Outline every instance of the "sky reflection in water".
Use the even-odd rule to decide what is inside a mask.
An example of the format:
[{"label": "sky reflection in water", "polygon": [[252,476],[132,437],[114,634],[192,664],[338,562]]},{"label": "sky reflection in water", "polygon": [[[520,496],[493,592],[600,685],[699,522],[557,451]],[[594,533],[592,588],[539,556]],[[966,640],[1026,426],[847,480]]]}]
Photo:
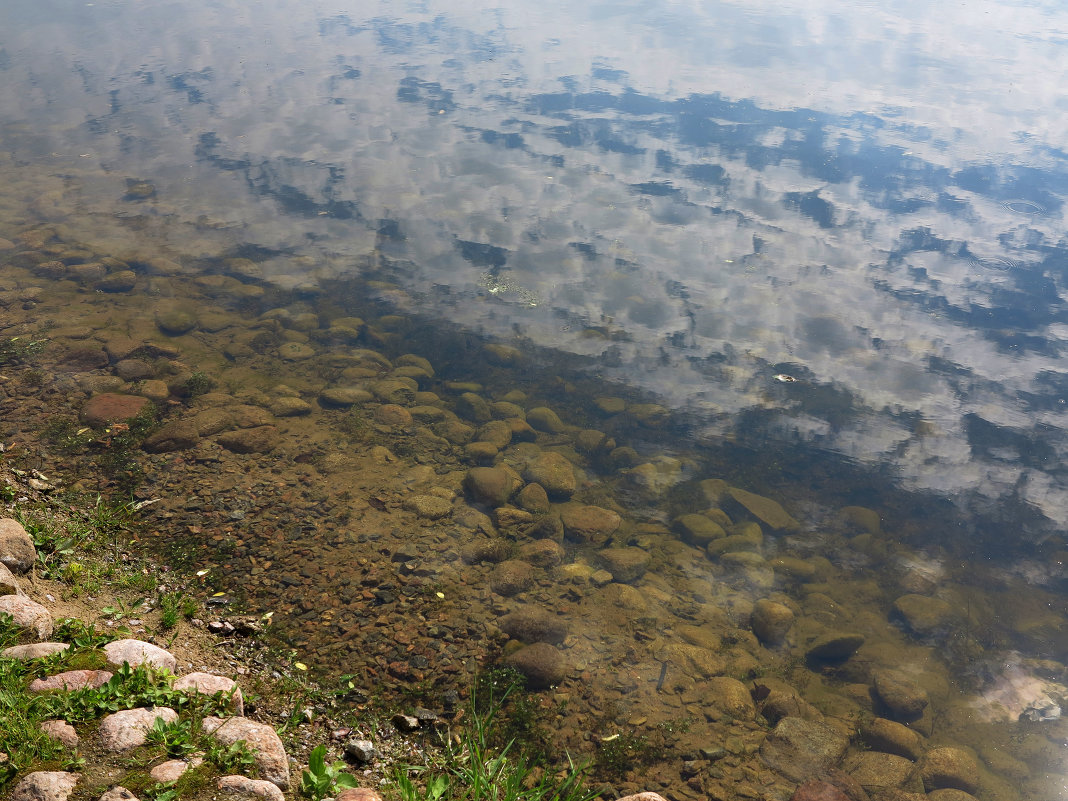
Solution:
[{"label": "sky reflection in water", "polygon": [[[702,435],[716,438],[759,418],[760,434],[808,442],[860,461],[892,466],[906,486],[974,500],[1024,499],[1059,527],[1068,524],[1068,481],[1063,474],[1068,378],[1060,359],[1068,333],[1064,296],[1065,97],[1058,90],[1068,13],[1054,4],[991,2],[938,8],[919,3],[681,3],[493,4],[320,2],[254,5],[224,0],[145,5],[110,1],[80,6],[13,0],[0,13],[3,175],[34,176],[38,192],[75,177],[85,218],[65,221],[86,240],[133,241],[125,217],[149,216],[155,237],[184,258],[210,257],[250,245],[277,253],[264,265],[284,283],[343,273],[376,245],[398,262],[418,308],[488,332],[596,357],[601,374],[654,390],[676,406],[700,413]],[[157,197],[138,205],[123,197],[127,178],[153,181]],[[589,326],[614,334],[609,341],[582,334]],[[48,215],[47,193],[34,207]]]}]

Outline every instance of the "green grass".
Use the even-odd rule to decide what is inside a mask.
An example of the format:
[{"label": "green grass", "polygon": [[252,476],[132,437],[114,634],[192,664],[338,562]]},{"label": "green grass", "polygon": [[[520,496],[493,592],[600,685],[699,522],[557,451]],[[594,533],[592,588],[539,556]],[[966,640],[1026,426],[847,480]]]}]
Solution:
[{"label": "green grass", "polygon": [[563,768],[554,769],[539,751],[531,752],[522,741],[503,733],[510,729],[508,709],[510,701],[522,695],[522,686],[511,672],[495,671],[476,679],[463,731],[446,737],[442,753],[426,765],[400,767],[395,770],[393,789],[402,801],[593,801],[599,794],[587,786],[588,771],[585,766],[576,766],[565,753]]}]

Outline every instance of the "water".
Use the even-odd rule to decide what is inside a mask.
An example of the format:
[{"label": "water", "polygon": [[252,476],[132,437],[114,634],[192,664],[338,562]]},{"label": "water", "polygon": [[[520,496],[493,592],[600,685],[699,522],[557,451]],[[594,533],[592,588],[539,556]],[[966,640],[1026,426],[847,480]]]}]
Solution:
[{"label": "water", "polygon": [[[1068,183],[1058,80],[1068,16],[1055,4],[993,2],[938,9],[912,3],[743,4],[409,4],[318,2],[251,6],[223,0],[165,5],[8,3],[0,13],[1,237],[46,222],[66,241],[149,265],[155,297],[184,296],[193,275],[235,272],[229,257],[249,258],[268,286],[296,293],[277,303],[328,317],[404,314],[403,343],[383,341],[393,357],[409,350],[429,356],[441,378],[479,381],[494,399],[515,388],[558,408],[573,422],[609,432],[667,474],[662,493],[637,492],[612,462],[591,460],[589,474],[622,497],[632,517],[650,526],[702,508],[691,483],[712,476],[779,499],[801,518],[804,535],[767,531],[766,555],[828,556],[856,581],[848,601],[886,616],[900,592],[942,593],[966,613],[938,657],[973,676],[968,698],[1016,687],[999,720],[1022,714],[1045,726],[1042,696],[1063,667],[1063,531],[1068,522],[1066,406],[1064,197]],[[889,546],[843,545],[861,529],[841,524],[841,507],[877,508]],[[672,414],[662,422],[608,414],[593,401],[601,395],[660,404]],[[480,336],[530,353],[531,374],[500,369],[480,356]],[[252,363],[308,395],[313,378],[293,365]],[[662,593],[678,592],[685,583],[670,549],[659,553]],[[335,505],[339,480],[310,472],[299,480]],[[1000,734],[986,730],[971,743],[993,770]],[[302,434],[324,450],[337,440],[310,424]],[[261,546],[219,537],[243,559]],[[1031,657],[1055,660],[1057,667],[1036,679]],[[1014,753],[1038,781],[1038,759]],[[811,615],[812,589],[792,592]],[[615,621],[596,634],[613,643]],[[959,720],[942,733],[961,739]]]}]

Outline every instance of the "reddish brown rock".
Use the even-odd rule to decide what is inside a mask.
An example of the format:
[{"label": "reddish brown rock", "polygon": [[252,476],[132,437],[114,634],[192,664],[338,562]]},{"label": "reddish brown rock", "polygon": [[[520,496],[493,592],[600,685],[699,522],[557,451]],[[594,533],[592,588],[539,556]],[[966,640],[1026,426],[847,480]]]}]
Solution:
[{"label": "reddish brown rock", "polygon": [[266,453],[274,449],[279,441],[278,429],[274,426],[266,425],[227,432],[219,436],[217,440],[222,446],[236,453]]},{"label": "reddish brown rock", "polygon": [[76,670],[65,672],[44,678],[32,680],[27,690],[32,693],[37,693],[61,690],[68,691],[89,688],[97,688],[108,682],[112,677],[112,673],[102,670]]},{"label": "reddish brown rock", "polygon": [[101,393],[90,398],[83,407],[80,414],[80,419],[88,425],[95,427],[103,427],[113,423],[131,419],[141,412],[149,402],[147,398],[141,396],[127,395],[115,393]]}]

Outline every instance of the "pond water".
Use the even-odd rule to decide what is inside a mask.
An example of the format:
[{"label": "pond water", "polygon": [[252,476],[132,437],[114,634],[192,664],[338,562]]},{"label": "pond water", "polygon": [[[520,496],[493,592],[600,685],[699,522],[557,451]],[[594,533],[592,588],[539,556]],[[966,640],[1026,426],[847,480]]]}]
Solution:
[{"label": "pond water", "polygon": [[[450,629],[448,641],[477,638],[467,624],[536,603],[574,621],[562,646],[571,671],[553,698],[589,705],[559,716],[562,737],[589,744],[619,725],[634,731],[725,703],[702,688],[719,674],[754,679],[765,656],[826,715],[856,737],[873,714],[902,720],[935,746],[965,747],[982,766],[981,798],[1065,798],[1061,714],[1068,649],[1064,532],[1068,524],[1068,343],[1065,100],[1060,88],[1068,12],[1053,2],[980,2],[937,8],[916,2],[498,3],[189,0],[153,3],[7,0],[0,11],[0,237],[9,242],[4,291],[25,292],[46,253],[67,267],[112,256],[133,267],[140,285],[86,293],[85,270],[30,298],[64,325],[87,325],[116,362],[113,336],[161,335],[241,399],[271,410],[295,442],[288,463],[147,457],[154,486],[180,496],[166,514],[217,550],[194,558],[225,572],[250,607],[284,606],[295,646],[340,659],[367,619],[359,604],[389,606],[378,642],[416,616]],[[620,511],[624,526],[607,544],[652,555],[645,578],[588,584],[573,565],[614,565],[597,536],[569,555],[565,583],[542,575],[528,595],[474,588],[466,610],[433,608],[434,598],[393,605],[411,587],[475,587],[480,557],[450,563],[457,537],[447,526],[396,529],[394,509],[428,518],[409,497],[471,500],[470,480],[437,439],[372,437],[328,402],[307,417],[282,412],[284,396],[314,401],[321,386],[381,378],[366,350],[379,350],[472,426],[486,422],[465,392],[530,410],[551,405],[573,430],[541,422],[536,447],[564,453],[579,470],[578,501]],[[669,797],[788,797],[796,771],[761,743],[773,722],[704,714],[658,774]],[[745,641],[753,604],[763,599],[791,609],[799,622],[787,643]],[[871,677],[884,667],[904,674],[931,699],[923,718],[892,708]],[[679,518],[699,513],[737,538],[755,521],[758,541],[701,554],[708,539]],[[828,665],[810,650],[827,631],[863,633],[868,651]],[[274,340],[226,339],[226,314],[275,321]],[[202,312],[198,338],[158,322],[161,301]],[[371,556],[358,577],[342,575],[364,549],[390,551],[386,564],[408,566],[393,586]],[[439,423],[427,399],[368,395],[379,426],[402,425],[374,404],[394,400]],[[527,468],[536,455],[514,445],[464,458]],[[355,442],[394,450],[386,461],[328,462]],[[706,751],[728,740],[733,780]],[[685,674],[676,697],[663,693],[667,664]],[[622,454],[574,429],[607,433]],[[508,533],[499,509],[485,534]],[[408,668],[432,679],[432,659]],[[870,779],[872,764],[842,763]],[[699,782],[677,765],[700,764]]]}]

